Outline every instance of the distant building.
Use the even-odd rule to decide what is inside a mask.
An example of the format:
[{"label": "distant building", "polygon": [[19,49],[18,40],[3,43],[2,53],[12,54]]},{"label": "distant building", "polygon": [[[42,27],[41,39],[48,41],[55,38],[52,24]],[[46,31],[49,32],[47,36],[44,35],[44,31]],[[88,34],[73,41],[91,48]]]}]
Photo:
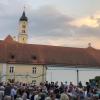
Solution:
[{"label": "distant building", "polygon": [[57,66],[58,67],[64,66],[73,67],[96,67],[100,66],[100,50],[97,50],[91,47],[91,45],[90,43],[88,48],[83,48],[65,47],[55,46],[43,45],[29,44],[27,43],[28,37],[28,19],[25,14],[25,11],[24,11],[19,21],[19,28],[18,41],[15,41],[9,34],[4,40],[0,40],[0,76],[2,81],[5,81],[9,79],[15,79],[15,81],[28,82],[33,82],[37,84],[38,84],[41,82],[47,81],[46,80],[46,71],[48,66],[53,67]]}]

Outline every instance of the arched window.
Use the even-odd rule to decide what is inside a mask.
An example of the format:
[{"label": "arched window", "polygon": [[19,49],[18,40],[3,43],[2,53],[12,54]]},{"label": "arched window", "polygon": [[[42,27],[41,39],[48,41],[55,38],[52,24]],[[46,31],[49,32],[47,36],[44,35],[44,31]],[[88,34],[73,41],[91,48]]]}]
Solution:
[{"label": "arched window", "polygon": [[22,30],[22,33],[25,33],[25,30]]}]

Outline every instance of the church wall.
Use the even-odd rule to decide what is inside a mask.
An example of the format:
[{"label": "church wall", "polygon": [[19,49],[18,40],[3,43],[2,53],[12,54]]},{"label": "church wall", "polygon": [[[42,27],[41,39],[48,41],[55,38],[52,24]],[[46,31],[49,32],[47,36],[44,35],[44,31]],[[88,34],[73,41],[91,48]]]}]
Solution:
[{"label": "church wall", "polygon": [[[11,76],[13,76],[12,79],[14,77],[16,81],[25,82],[32,82],[32,80],[34,84],[36,82],[38,84],[43,81],[44,81],[43,78],[44,78],[43,73],[44,72],[46,71],[43,71],[43,65],[30,65],[16,64],[12,65],[10,64],[7,66],[14,66],[14,74]],[[36,68],[36,74],[34,73],[35,74],[32,73],[33,69],[33,67]],[[8,71],[9,75],[12,75],[9,73]],[[45,67],[44,70],[46,70]]]},{"label": "church wall", "polygon": [[[36,84],[40,84],[38,83],[45,81],[46,77],[46,67],[42,65],[32,65],[18,64],[8,64],[7,67],[7,72],[8,76],[7,79],[8,79],[12,78],[11,79],[15,78],[15,81],[26,82],[32,82],[32,80],[34,84],[36,80]],[[14,72],[12,73],[10,73],[10,66],[13,66],[14,68]],[[33,67],[36,68],[36,75],[35,73],[33,74],[32,70],[33,72]]]},{"label": "church wall", "polygon": [[20,34],[18,39],[20,40],[17,40],[21,43],[26,43],[27,39],[28,41],[27,34],[23,35],[24,34]]},{"label": "church wall", "polygon": [[0,74],[1,76],[2,68],[2,63],[0,63]]},{"label": "church wall", "polygon": [[6,81],[6,77],[7,77],[6,73],[7,69],[7,64],[5,63],[0,63],[0,81],[4,81],[2,82]]},{"label": "church wall", "polygon": [[2,69],[2,65],[4,64],[0,63],[0,79],[1,81]]}]

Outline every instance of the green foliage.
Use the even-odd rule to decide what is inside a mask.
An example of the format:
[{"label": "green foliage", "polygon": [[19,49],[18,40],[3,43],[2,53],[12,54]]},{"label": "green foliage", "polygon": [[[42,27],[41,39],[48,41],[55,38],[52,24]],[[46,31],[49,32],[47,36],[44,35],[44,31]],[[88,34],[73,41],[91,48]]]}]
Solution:
[{"label": "green foliage", "polygon": [[95,81],[95,79],[89,79],[89,82]]},{"label": "green foliage", "polygon": [[94,79],[89,79],[89,82],[95,81],[98,82],[100,81],[100,76],[96,76]]},{"label": "green foliage", "polygon": [[95,79],[96,81],[100,81],[100,76],[96,76]]}]

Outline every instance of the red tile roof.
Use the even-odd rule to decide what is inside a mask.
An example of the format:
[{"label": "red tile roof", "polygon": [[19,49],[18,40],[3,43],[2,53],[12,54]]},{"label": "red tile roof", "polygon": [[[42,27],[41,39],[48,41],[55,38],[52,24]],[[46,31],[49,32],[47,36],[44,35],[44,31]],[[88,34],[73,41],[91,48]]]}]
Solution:
[{"label": "red tile roof", "polygon": [[19,43],[13,40],[11,36],[8,36],[6,39],[0,42],[0,62],[3,63],[8,63],[25,64],[38,64],[55,65],[69,65],[76,66],[74,65],[91,66],[100,66],[100,50],[93,49],[92,47],[88,48],[79,48],[65,47],[55,46],[43,45],[29,44],[25,44]]}]

